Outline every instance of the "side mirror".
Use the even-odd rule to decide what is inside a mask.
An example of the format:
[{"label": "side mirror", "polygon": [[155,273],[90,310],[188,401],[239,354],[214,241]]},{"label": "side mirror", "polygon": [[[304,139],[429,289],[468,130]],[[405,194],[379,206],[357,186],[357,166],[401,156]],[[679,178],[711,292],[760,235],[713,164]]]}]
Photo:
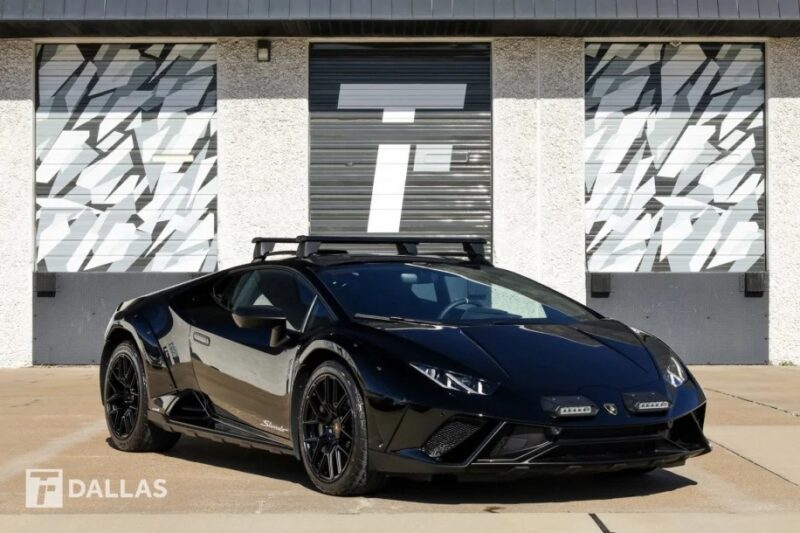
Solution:
[{"label": "side mirror", "polygon": [[273,328],[279,326],[285,326],[286,318],[285,313],[277,307],[271,306],[240,306],[233,309],[232,314],[233,319],[237,326],[241,328]]},{"label": "side mirror", "polygon": [[270,330],[270,340],[269,344],[271,348],[276,348],[288,340],[286,325],[286,316],[284,312],[278,308],[273,306],[241,306],[233,309],[232,313],[232,317],[237,326],[241,328],[261,328]]}]

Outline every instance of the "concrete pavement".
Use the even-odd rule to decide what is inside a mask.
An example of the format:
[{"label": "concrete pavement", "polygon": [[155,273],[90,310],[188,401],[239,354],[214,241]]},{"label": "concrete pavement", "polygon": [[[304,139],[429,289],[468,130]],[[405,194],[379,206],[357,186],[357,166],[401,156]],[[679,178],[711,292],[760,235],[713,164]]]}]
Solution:
[{"label": "concrete pavement", "polygon": [[[168,454],[126,454],[109,447],[98,398],[97,367],[41,367],[0,371],[0,497],[0,531],[46,528],[56,518],[60,531],[91,531],[104,525],[125,528],[127,514],[136,514],[136,524],[154,523],[162,531],[170,524],[198,525],[201,529],[243,529],[261,525],[276,531],[312,531],[335,523],[351,531],[384,530],[412,531],[456,527],[510,531],[681,531],[726,531],[765,528],[770,531],[800,531],[800,367],[693,367],[709,398],[706,432],[714,443],[714,451],[681,467],[636,478],[597,476],[538,478],[505,484],[393,481],[383,492],[371,497],[344,499],[325,496],[310,489],[301,465],[293,459],[184,437]],[[90,497],[66,498],[63,509],[25,509],[25,472],[27,468],[62,468],[64,477],[88,484],[93,479],[109,483],[111,494],[118,493],[123,479],[129,490],[143,480],[152,487],[154,480],[163,479],[168,493],[162,498],[128,498]]]}]

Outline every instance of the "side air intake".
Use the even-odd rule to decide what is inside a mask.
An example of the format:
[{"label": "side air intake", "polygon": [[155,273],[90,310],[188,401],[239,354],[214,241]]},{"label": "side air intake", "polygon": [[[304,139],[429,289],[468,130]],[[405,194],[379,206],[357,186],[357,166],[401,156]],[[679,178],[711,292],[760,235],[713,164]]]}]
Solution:
[{"label": "side air intake", "polygon": [[441,426],[433,433],[422,447],[422,451],[427,455],[432,458],[438,459],[450,452],[475,434],[483,426],[480,422],[467,419],[455,419],[447,422]]}]

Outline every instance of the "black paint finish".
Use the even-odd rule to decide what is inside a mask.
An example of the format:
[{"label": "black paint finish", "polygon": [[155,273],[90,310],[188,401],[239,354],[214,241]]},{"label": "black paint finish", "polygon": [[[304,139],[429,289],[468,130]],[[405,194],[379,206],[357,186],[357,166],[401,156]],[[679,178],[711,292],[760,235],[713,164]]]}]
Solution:
[{"label": "black paint finish", "polygon": [[682,36],[711,35],[784,36],[800,34],[800,6],[797,0],[584,0],[530,0],[524,3],[501,0],[436,0],[424,2],[413,0],[364,0],[349,2],[311,2],[307,0],[261,1],[226,0],[206,1],[78,0],[44,0],[33,2],[18,0],[0,0],[0,29],[5,37],[171,35],[335,36],[536,35],[586,36]]},{"label": "black paint finish", "polygon": [[427,2],[412,0],[365,0],[353,2],[311,3],[306,0],[266,1],[216,0],[211,2],[195,1],[87,0],[44,0],[38,1],[0,0],[0,18],[7,20],[192,20],[214,19],[218,20],[311,19],[345,20],[350,19],[399,19],[403,20],[493,18],[502,20],[525,19],[558,20],[604,20],[627,19],[690,20],[705,19],[740,20],[791,20],[800,18],[797,0],[754,0],[745,2],[738,0],[531,0],[527,2],[510,2],[499,0],[435,0]]},{"label": "black paint finish", "polygon": [[[688,370],[683,385],[670,384],[665,370],[676,355],[658,339],[601,316],[529,280],[520,282],[545,292],[545,310],[558,303],[574,312],[557,318],[468,322],[465,318],[432,322],[351,315],[333,295],[323,273],[343,266],[370,263],[370,269],[409,263],[436,272],[473,270],[472,279],[488,280],[502,272],[489,265],[446,257],[402,256],[383,258],[318,253],[305,258],[260,261],[216,273],[120,304],[108,326],[104,363],[117,342],[132,338],[143,355],[149,387],[148,420],[164,429],[297,456],[299,430],[296,423],[301,396],[311,371],[324,361],[334,360],[348,368],[365,398],[370,469],[395,475],[448,473],[452,474],[515,475],[557,471],[601,471],[675,466],[710,449],[702,432],[706,397]],[[228,303],[237,300],[237,285],[252,273],[275,274],[298,280],[300,298],[313,304],[301,327],[288,327],[276,336],[275,332],[235,326]],[[497,386],[487,396],[443,388],[411,366],[413,362],[479,378]],[[540,406],[542,397],[586,397],[599,407],[592,416],[556,418]],[[633,392],[668,399],[670,409],[645,415],[625,409],[624,396]],[[269,304],[280,307],[279,300],[287,301],[287,280]],[[365,297],[388,298],[387,293]]]}]

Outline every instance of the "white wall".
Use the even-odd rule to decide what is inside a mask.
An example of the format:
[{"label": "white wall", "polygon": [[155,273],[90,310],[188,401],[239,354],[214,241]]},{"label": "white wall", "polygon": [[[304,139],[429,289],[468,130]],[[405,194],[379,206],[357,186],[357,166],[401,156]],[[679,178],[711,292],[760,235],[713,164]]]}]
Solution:
[{"label": "white wall", "polygon": [[502,39],[494,42],[492,49],[493,138],[492,143],[493,165],[493,257],[495,264],[534,278],[540,278],[539,205],[540,200],[538,135],[539,129],[539,81],[538,59],[539,43],[533,39]]},{"label": "white wall", "polygon": [[768,148],[767,175],[767,267],[769,275],[769,344],[770,362],[777,363],[790,361],[800,365],[800,238],[798,202],[800,195],[800,100],[800,39],[771,39],[767,44],[767,115],[766,132]]},{"label": "white wall", "polygon": [[494,260],[498,266],[517,271],[544,283],[580,301],[585,301],[585,278],[583,218],[584,185],[583,162],[584,110],[583,40],[559,38],[513,39],[496,39],[493,46],[493,206]]},{"label": "white wall", "polygon": [[[583,213],[583,40],[558,38],[514,39],[497,39],[493,46],[493,122],[494,251],[496,264],[527,274],[579,300],[585,300]],[[257,63],[255,39],[222,39],[219,44],[218,109],[219,147],[219,240],[221,269],[250,260],[253,235],[296,235],[308,231],[308,42],[294,39],[273,40],[271,62]],[[34,247],[33,44],[28,41],[0,41],[0,199],[0,247],[4,252],[0,273],[5,291],[0,306],[0,368],[31,364]],[[800,361],[800,237],[796,199],[800,196],[800,39],[772,39],[767,44],[768,236],[770,362]]]},{"label": "white wall", "polygon": [[33,137],[34,115],[32,98],[33,90],[34,49],[31,41],[0,41],[0,200],[0,249],[2,253],[0,260],[0,277],[3,289],[0,301],[0,367],[30,366],[32,350],[34,235],[34,156]]},{"label": "white wall", "polygon": [[308,43],[303,40],[273,40],[270,62],[256,62],[256,41],[251,39],[224,39],[219,42],[218,77],[219,176],[218,211],[218,233],[220,269],[251,261],[253,245],[249,242],[256,236],[295,236],[308,231]]}]

